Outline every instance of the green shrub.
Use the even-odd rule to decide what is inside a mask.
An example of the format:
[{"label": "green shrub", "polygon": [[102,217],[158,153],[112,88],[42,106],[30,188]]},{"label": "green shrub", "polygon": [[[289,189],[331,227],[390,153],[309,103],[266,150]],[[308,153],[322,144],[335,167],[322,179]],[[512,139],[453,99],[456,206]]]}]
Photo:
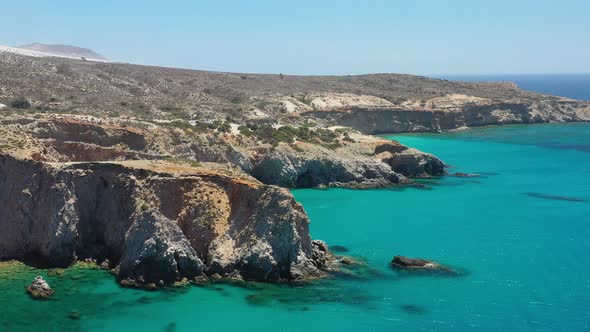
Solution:
[{"label": "green shrub", "polygon": [[15,108],[16,109],[28,109],[32,106],[29,100],[23,97],[18,97],[11,102],[11,107]]},{"label": "green shrub", "polygon": [[174,120],[167,124],[173,127],[188,130],[186,129],[190,130],[194,128],[193,127],[189,122],[181,120]]},{"label": "green shrub", "polygon": [[295,149],[296,149],[293,144],[296,140],[323,146],[332,149],[340,147],[340,144],[338,140],[339,134],[327,129],[311,129],[307,127],[302,127],[284,126],[277,128],[267,124],[262,125],[250,124],[240,126],[238,129],[242,135],[250,137],[255,136],[259,142],[270,144],[275,148],[281,142],[289,144]]},{"label": "green shrub", "polygon": [[222,132],[227,133],[231,132],[231,126],[229,122],[225,121],[225,122],[219,124],[217,128],[219,132]]},{"label": "green shrub", "polygon": [[239,132],[243,135],[249,137],[254,135],[254,133],[248,126],[244,125],[240,125],[238,128]]}]

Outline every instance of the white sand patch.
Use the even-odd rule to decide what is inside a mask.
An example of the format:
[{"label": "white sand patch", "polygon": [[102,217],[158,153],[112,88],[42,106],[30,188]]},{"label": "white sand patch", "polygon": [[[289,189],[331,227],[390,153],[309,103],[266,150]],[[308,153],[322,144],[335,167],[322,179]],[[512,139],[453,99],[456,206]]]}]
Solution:
[{"label": "white sand patch", "polygon": [[348,93],[328,93],[324,94],[316,94],[312,95],[311,106],[318,110],[322,110],[353,107],[375,107],[394,106],[392,103],[382,98],[374,96],[350,94]]},{"label": "white sand patch", "polygon": [[282,101],[282,103],[287,113],[291,113],[296,112],[299,108],[299,107],[290,101],[286,100],[284,101]]},{"label": "white sand patch", "polygon": [[269,115],[265,112],[257,108],[251,112],[251,114],[252,118],[259,119],[264,119],[269,118]]},{"label": "white sand patch", "polygon": [[239,126],[240,125],[231,123],[230,125],[231,129],[230,132],[235,135],[238,135],[239,133]]},{"label": "white sand patch", "polygon": [[[75,57],[60,55],[41,52],[13,47],[5,46],[0,45],[0,54],[4,52],[16,54],[33,57],[56,57],[81,60],[81,57]],[[100,59],[86,58],[86,60],[96,62],[110,62]]]}]

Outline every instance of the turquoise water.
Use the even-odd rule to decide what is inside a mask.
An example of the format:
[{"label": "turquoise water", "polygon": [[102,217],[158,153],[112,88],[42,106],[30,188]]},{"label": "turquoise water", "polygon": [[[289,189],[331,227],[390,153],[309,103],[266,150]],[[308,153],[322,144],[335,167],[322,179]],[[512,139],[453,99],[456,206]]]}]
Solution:
[{"label": "turquoise water", "polygon": [[[452,177],[423,181],[427,188],[367,190],[294,190],[295,196],[304,206],[312,221],[311,230],[314,237],[348,249],[347,254],[367,263],[360,276],[327,280],[305,287],[261,285],[245,288],[219,284],[160,292],[119,289],[108,272],[78,268],[67,270],[61,275],[18,265],[9,269],[0,266],[1,331],[193,331],[197,330],[234,331],[360,331],[577,331],[590,329],[590,187],[590,124],[567,124],[485,128],[441,135],[431,134],[393,136],[403,143],[436,154],[453,167],[448,172],[478,173],[483,176],[470,178]],[[387,265],[395,254],[433,259],[468,273],[458,278],[399,275]],[[23,288],[35,274],[46,275],[58,294],[53,301],[33,302],[24,295]],[[74,311],[81,319],[68,318]]]}]

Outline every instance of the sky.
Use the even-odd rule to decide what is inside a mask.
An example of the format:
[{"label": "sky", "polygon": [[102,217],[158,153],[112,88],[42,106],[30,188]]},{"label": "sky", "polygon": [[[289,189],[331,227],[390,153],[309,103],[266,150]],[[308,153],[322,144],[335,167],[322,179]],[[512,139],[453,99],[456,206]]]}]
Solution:
[{"label": "sky", "polygon": [[426,75],[476,74],[590,73],[590,0],[584,0],[379,0],[351,1],[347,0],[281,1],[243,0],[239,1],[125,0],[76,1],[64,0],[0,0],[0,45],[16,46],[34,42],[73,45],[90,48],[116,61],[153,65],[233,72],[335,75],[390,72]]}]

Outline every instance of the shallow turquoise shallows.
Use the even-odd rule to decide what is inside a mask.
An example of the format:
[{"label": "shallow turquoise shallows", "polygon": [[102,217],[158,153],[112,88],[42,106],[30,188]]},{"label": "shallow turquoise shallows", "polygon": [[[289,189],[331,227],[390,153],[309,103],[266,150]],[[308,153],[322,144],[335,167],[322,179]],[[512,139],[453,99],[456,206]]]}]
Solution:
[{"label": "shallow turquoise shallows", "polygon": [[[403,143],[437,155],[450,165],[449,172],[476,173],[481,177],[450,177],[421,181],[427,188],[367,190],[294,190],[295,197],[304,205],[312,221],[311,230],[314,237],[349,250],[345,253],[367,263],[360,276],[321,281],[309,287],[254,286],[249,289],[220,284],[174,291],[148,292],[119,288],[112,277],[104,271],[73,268],[60,275],[61,271],[38,270],[19,265],[0,267],[0,331],[307,331],[578,331],[590,328],[590,124],[557,125],[513,126],[477,129],[440,135],[432,134],[392,136]],[[466,273],[459,277],[399,275],[388,266],[395,254],[433,259]],[[46,302],[32,301],[24,293],[24,286],[37,274],[45,275],[56,290],[56,299]]]}]

